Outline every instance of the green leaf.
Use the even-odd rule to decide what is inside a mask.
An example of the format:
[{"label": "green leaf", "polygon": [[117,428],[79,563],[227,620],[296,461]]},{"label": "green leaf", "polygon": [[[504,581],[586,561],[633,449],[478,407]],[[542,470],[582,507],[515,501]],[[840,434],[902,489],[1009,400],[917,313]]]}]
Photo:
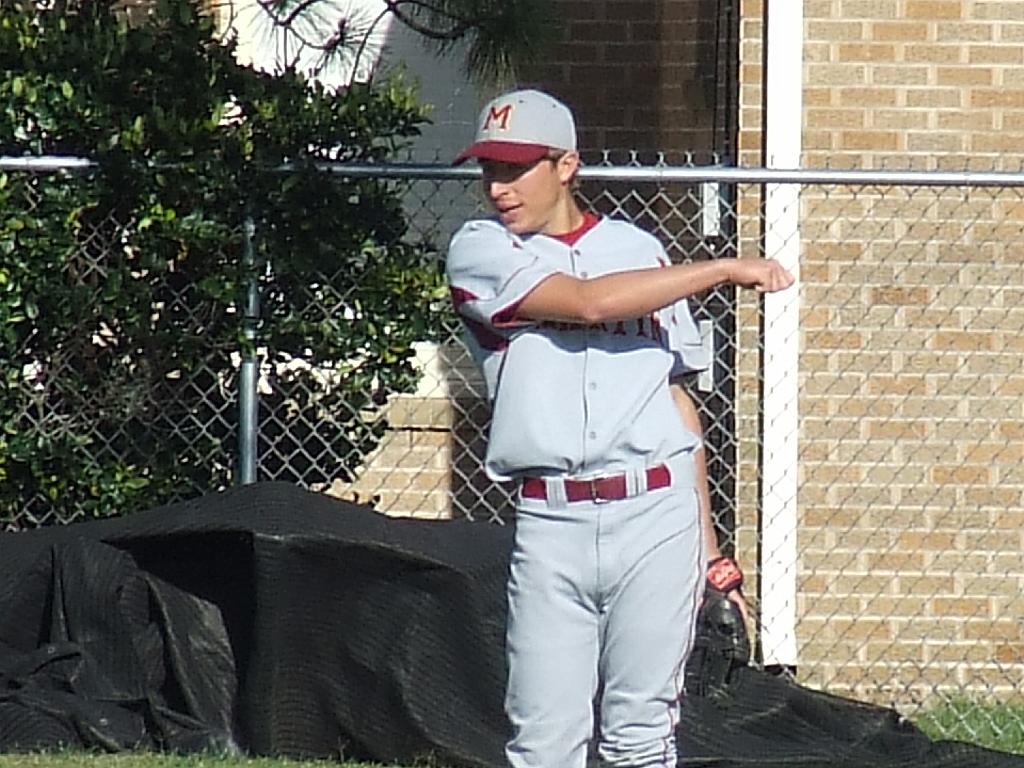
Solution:
[{"label": "green leaf", "polygon": [[[387,82],[329,94],[294,72],[273,78],[238,64],[186,0],[159,0],[146,22],[129,27],[107,3],[82,3],[53,23],[37,3],[4,5],[0,20],[16,18],[20,37],[0,31],[5,55],[25,64],[0,81],[0,129],[8,154],[67,153],[97,159],[98,173],[27,176],[13,171],[0,175],[0,358],[10,363],[0,368],[0,463],[13,482],[0,483],[0,522],[16,525],[24,499],[47,499],[56,516],[104,515],[145,508],[230,485],[235,437],[231,354],[246,350],[303,359],[311,368],[295,372],[290,412],[317,426],[312,438],[330,446],[351,474],[382,437],[385,420],[376,417],[375,389],[398,393],[416,386],[407,362],[409,345],[440,328],[442,314],[431,307],[436,288],[420,249],[396,243],[410,232],[397,188],[377,181],[318,177],[312,169],[288,176],[261,170],[334,152],[346,158],[384,160],[423,119],[409,89]],[[255,338],[246,337],[240,288],[255,276],[259,281],[261,311]],[[21,374],[31,364],[41,365],[39,382],[60,381],[60,410]],[[247,211],[257,224],[253,242],[258,269],[242,268],[243,226]],[[352,372],[327,389],[312,373],[337,365],[348,360]],[[227,104],[238,104],[239,120],[222,121]],[[324,414],[360,413],[360,418],[324,419]],[[38,416],[14,423],[6,413]],[[207,423],[194,425],[191,414],[207,414]],[[283,407],[269,399],[260,407]]]}]

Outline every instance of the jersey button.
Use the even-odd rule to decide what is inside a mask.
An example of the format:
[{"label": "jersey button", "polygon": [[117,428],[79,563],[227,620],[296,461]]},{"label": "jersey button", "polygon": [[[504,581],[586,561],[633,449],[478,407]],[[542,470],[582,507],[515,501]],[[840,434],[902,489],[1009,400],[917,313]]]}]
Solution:
[{"label": "jersey button", "polygon": [[590,382],[588,385],[589,390],[593,391],[597,389],[597,385],[596,382]]},{"label": "jersey button", "polygon": [[593,440],[597,438],[597,433],[593,431],[588,432],[588,437]]},{"label": "jersey button", "polygon": [[588,273],[585,271],[581,271],[580,273],[580,277],[584,279],[588,278]]}]

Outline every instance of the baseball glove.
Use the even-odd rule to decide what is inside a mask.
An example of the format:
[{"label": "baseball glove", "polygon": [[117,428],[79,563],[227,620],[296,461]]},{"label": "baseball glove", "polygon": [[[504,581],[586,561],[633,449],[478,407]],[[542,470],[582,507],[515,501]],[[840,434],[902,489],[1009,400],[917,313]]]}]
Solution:
[{"label": "baseball glove", "polygon": [[741,588],[743,581],[742,573],[733,558],[717,558],[709,564],[705,598],[698,615],[694,646],[686,666],[685,687],[688,694],[700,696],[716,696],[722,694],[728,685],[731,672],[736,668],[747,665],[750,660],[750,644],[743,616],[736,604],[727,597],[728,593]]}]

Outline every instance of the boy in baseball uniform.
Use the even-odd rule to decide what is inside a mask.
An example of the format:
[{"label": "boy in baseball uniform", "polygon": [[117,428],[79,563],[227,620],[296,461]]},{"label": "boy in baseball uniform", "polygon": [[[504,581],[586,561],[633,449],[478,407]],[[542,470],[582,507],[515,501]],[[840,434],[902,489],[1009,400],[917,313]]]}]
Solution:
[{"label": "boy in baseball uniform", "polygon": [[726,282],[764,292],[787,289],[794,278],[773,259],[723,259],[687,265],[671,265],[657,239],[631,224],[582,211],[571,190],[580,163],[573,115],[565,105],[539,90],[520,90],[499,96],[482,109],[475,141],[455,161],[478,160],[494,217],[467,222],[451,240],[446,269],[453,302],[467,331],[467,341],[484,374],[493,411],[484,466],[490,478],[517,484],[516,529],[508,585],[506,709],[513,731],[505,752],[511,768],[583,768],[594,729],[593,699],[600,689],[599,756],[611,766],[676,766],[674,735],[684,666],[705,581],[704,545],[694,457],[700,446],[700,436],[684,426],[669,386],[670,378],[702,365],[699,340],[685,298]]}]

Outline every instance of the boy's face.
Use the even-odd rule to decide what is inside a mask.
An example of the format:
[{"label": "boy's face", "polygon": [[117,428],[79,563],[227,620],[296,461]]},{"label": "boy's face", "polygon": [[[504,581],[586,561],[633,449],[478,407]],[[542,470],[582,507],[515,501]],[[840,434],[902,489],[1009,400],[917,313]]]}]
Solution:
[{"label": "boy's face", "polygon": [[483,173],[483,189],[503,225],[514,234],[560,234],[568,231],[562,218],[566,208],[564,204],[566,196],[570,195],[570,184],[578,166],[578,154],[572,152],[543,158],[533,163],[520,165],[490,160],[480,160]]}]

